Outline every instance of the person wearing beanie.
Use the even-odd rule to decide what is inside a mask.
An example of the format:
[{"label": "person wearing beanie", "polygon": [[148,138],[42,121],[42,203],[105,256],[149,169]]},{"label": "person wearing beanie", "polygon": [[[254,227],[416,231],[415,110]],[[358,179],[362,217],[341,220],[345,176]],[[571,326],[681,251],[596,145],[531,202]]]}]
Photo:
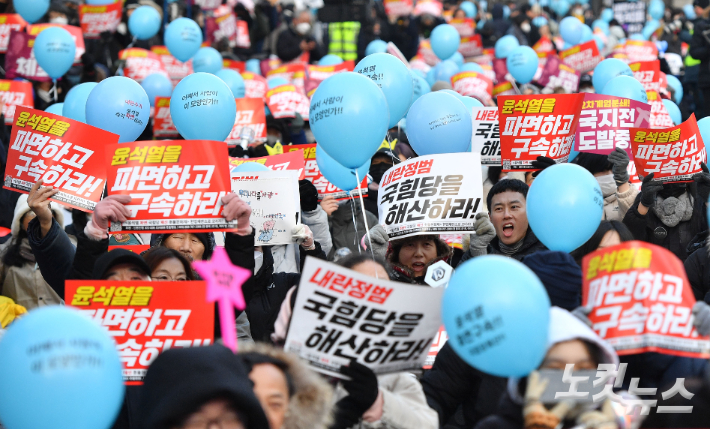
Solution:
[{"label": "person wearing beanie", "polygon": [[582,270],[571,255],[564,252],[543,250],[524,257],[521,262],[533,271],[541,281],[547,292],[552,306],[560,307],[571,312],[581,305],[582,279]]}]

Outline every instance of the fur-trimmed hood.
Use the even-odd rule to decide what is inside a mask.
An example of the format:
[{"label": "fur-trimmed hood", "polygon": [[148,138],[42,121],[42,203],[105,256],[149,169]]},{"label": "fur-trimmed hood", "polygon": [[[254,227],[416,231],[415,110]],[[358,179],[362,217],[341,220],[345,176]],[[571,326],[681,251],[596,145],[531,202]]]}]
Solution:
[{"label": "fur-trimmed hood", "polygon": [[447,260],[453,255],[453,249],[443,240],[437,235],[419,235],[390,241],[386,256],[387,261],[394,274],[392,280],[410,283],[414,283],[423,284],[423,277],[415,278],[411,269],[401,264],[399,260],[399,252],[402,246],[413,241],[425,239],[434,239],[437,249],[437,256],[434,260],[430,261],[427,267],[441,260]]}]

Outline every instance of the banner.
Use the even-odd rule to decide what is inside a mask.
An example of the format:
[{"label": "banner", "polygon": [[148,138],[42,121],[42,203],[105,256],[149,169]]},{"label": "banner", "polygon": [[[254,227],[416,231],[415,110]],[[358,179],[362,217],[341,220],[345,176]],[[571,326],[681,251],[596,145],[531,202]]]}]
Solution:
[{"label": "banner", "polygon": [[245,163],[253,162],[261,164],[270,169],[275,171],[292,170],[298,172],[298,179],[301,180],[305,178],[305,163],[303,150],[299,148],[291,152],[263,157],[253,158],[229,158],[230,174],[235,175],[244,174],[234,170],[239,166]]},{"label": "banner", "polygon": [[240,133],[244,127],[251,128],[254,132],[254,140],[249,144],[255,144],[266,141],[267,134],[266,131],[266,118],[263,100],[259,98],[235,98],[237,110],[235,122],[229,135],[225,141],[228,145],[233,146],[240,144]]},{"label": "banner", "polygon": [[245,98],[259,98],[265,101],[268,88],[266,79],[259,75],[249,72],[243,72],[242,75],[245,85]]},{"label": "banner", "polygon": [[348,60],[336,65],[323,66],[315,65],[308,65],[308,77],[305,86],[306,93],[309,93],[319,86],[320,83],[329,77],[342,72],[353,71],[355,66],[354,61]]},{"label": "banner", "polygon": [[707,153],[693,113],[691,117],[680,125],[672,128],[662,129],[650,129],[634,128],[630,129],[631,137],[631,143],[633,150],[633,158],[638,172],[642,177],[654,172],[654,180],[659,180],[666,183],[673,182],[691,181],[694,174],[702,172],[700,162],[707,162]]},{"label": "banner", "polygon": [[646,91],[653,91],[660,92],[660,61],[658,60],[651,61],[637,62],[629,64],[635,79],[641,83]]},{"label": "banner", "polygon": [[494,81],[501,83],[508,81],[515,81],[509,74],[507,68],[507,59],[495,58],[492,62],[492,68],[495,75]]},{"label": "banner", "polygon": [[[658,60],[658,50],[655,44],[650,41],[627,40],[625,43],[624,50],[629,63],[654,61]],[[643,5],[643,2],[639,3]]]},{"label": "banner", "polygon": [[213,11],[211,16],[206,17],[205,24],[207,40],[210,44],[226,39],[230,48],[236,47],[237,43],[237,19],[231,8],[226,5],[221,5]]},{"label": "banner", "polygon": [[341,378],[341,367],[348,364],[353,359],[368,367],[376,374],[381,374],[420,369],[425,361],[429,348],[441,325],[440,316],[440,304],[444,289],[418,286],[370,277],[322,260],[310,257],[306,261],[298,288],[298,293],[284,350],[296,354],[309,363],[315,371]]},{"label": "banner", "polygon": [[211,345],[214,340],[214,304],[206,302],[206,286],[204,281],[136,281],[66,280],[66,304],[82,312],[104,328],[115,340],[122,366],[123,380],[126,385],[141,385],[151,362],[161,353],[169,349]]},{"label": "banner", "polygon": [[424,234],[439,233],[473,233],[474,218],[481,206],[482,194],[482,183],[479,154],[475,153],[456,153],[454,154],[441,154],[417,157],[403,162],[389,169],[382,177],[378,194],[379,223],[383,226],[391,239]]},{"label": "banner", "polygon": [[122,1],[115,1],[114,3],[105,5],[83,5],[79,6],[79,12],[81,28],[85,38],[99,38],[101,33],[106,32],[115,32],[122,18]]},{"label": "banner", "polygon": [[247,22],[242,20],[237,20],[236,24],[237,28],[236,45],[237,48],[249,49],[251,46],[250,36]]},{"label": "banner", "polygon": [[396,57],[402,61],[405,65],[407,68],[411,68],[411,66],[408,60],[395,44],[390,41],[391,42],[387,42],[386,51],[387,53]]},{"label": "banner", "polygon": [[458,32],[461,38],[473,36],[474,32],[476,26],[473,18],[457,18],[449,20],[448,24],[454,27]]},{"label": "banner", "polygon": [[514,95],[518,93],[513,86],[511,82],[506,81],[505,83],[498,84],[493,87],[492,94],[494,98],[504,95]]},{"label": "banner", "polygon": [[[150,244],[143,245],[141,244],[131,244],[127,245],[108,245],[108,251],[120,248],[123,249],[128,250],[135,253],[140,255],[141,253],[150,249]],[[114,238],[123,234],[115,234],[113,237]],[[125,234],[126,237],[130,237],[130,234]]]},{"label": "banner", "polygon": [[166,46],[152,46],[151,51],[157,55],[163,65],[164,68],[168,74],[174,86],[185,77],[193,73],[192,62],[192,58],[185,63],[181,62],[171,55]]},{"label": "banner", "polygon": [[580,72],[565,64],[556,55],[549,55],[540,76],[537,82],[543,86],[542,93],[547,94],[551,94],[556,88],[560,87],[564,89],[566,93],[577,93],[581,76]]},{"label": "banner", "polygon": [[4,80],[0,80],[0,99],[3,104],[2,112],[5,118],[5,124],[12,124],[17,106],[24,106],[30,108],[34,106],[32,83],[26,81]]},{"label": "banner", "polygon": [[284,79],[292,85],[296,87],[298,91],[305,94],[306,63],[290,63],[271,70],[265,75],[267,80],[275,77],[279,77]]},{"label": "banner", "polygon": [[231,191],[229,172],[227,146],[222,142],[203,140],[179,140],[175,141],[144,141],[106,145],[106,164],[108,168],[108,195],[130,195],[133,199],[131,203],[125,206],[131,213],[130,219],[123,223],[117,222],[111,224],[109,233],[143,231],[154,233],[228,231],[236,231],[236,219],[228,223],[222,215],[222,197]]},{"label": "banner", "polygon": [[433,66],[440,62],[439,58],[435,55],[431,47],[429,39],[421,39],[419,45],[417,55],[423,60],[430,66]]},{"label": "banner", "polygon": [[284,118],[295,118],[296,113],[300,114],[304,121],[308,121],[309,117],[310,103],[307,97],[293,85],[281,85],[266,91],[266,102],[273,117],[277,119]]},{"label": "banner", "polygon": [[[326,196],[330,195],[339,200],[349,199],[348,192],[341,190],[327,180],[320,171],[316,161],[316,143],[312,144],[288,146],[285,149],[290,152],[303,150],[305,166],[304,175],[307,180],[311,181],[318,191],[318,198],[321,200]],[[349,191],[351,195],[356,197],[362,193],[363,196],[368,194],[368,189],[367,178],[363,177],[359,188]]]},{"label": "banner", "polygon": [[660,95],[655,91],[647,91],[648,103],[651,107],[651,110],[649,122],[649,128],[661,129],[675,126],[667,110],[663,104]]},{"label": "banner", "polygon": [[18,105],[13,125],[3,187],[7,189],[27,193],[38,180],[43,180],[43,185],[61,190],[50,200],[85,211],[92,211],[101,197],[106,179],[106,168],[104,162],[104,145],[117,143],[119,136],[71,119]]},{"label": "banner", "polygon": [[693,327],[693,317],[691,310],[695,301],[682,261],[666,249],[646,242],[632,241],[595,251],[583,258],[583,305],[592,309],[588,317],[592,323],[592,328],[621,355],[655,352],[672,355],[706,359],[710,356],[710,343],[707,337],[701,338]]},{"label": "banner", "polygon": [[252,211],[250,222],[255,231],[255,246],[286,245],[293,243],[292,232],[297,225],[300,213],[300,201],[298,181],[299,172],[291,170],[282,170],[278,171],[268,171],[237,173],[231,173],[231,183],[232,191],[251,207]]},{"label": "banner", "polygon": [[572,47],[559,53],[559,57],[565,64],[582,73],[588,72],[594,69],[604,58],[600,55],[595,39],[589,41]]},{"label": "banner", "polygon": [[553,159],[558,163],[567,162],[574,138],[585,94],[556,94],[552,95],[523,95],[499,97],[500,126],[503,130],[500,137],[503,171],[533,171],[532,162],[539,156],[545,156]]},{"label": "banner", "polygon": [[62,25],[50,23],[43,23],[41,24],[28,25],[27,29],[27,33],[33,36],[37,36],[41,31],[49,27],[60,27],[68,31],[74,41],[76,50],[75,53],[74,64],[81,64],[81,57],[86,52],[84,38],[81,27],[79,27],[68,25]]},{"label": "banner", "polygon": [[448,339],[447,332],[443,326],[441,326],[430,347],[427,355],[426,359],[422,368],[427,370],[432,368],[435,361],[436,357],[441,349],[446,343]]},{"label": "banner", "polygon": [[547,53],[554,52],[555,48],[553,44],[548,37],[542,36],[534,46],[532,47],[535,52],[537,52],[540,58],[540,54],[546,54],[543,56],[547,57]]},{"label": "banner", "polygon": [[153,120],[153,136],[156,138],[177,138],[180,136],[172,120],[170,112],[170,103],[171,97],[156,97],[155,108],[155,114]]},{"label": "banner", "polygon": [[230,69],[232,69],[240,73],[240,74],[244,72],[246,68],[246,63],[242,61],[239,61],[227,59],[223,59],[223,68]]},{"label": "banner", "polygon": [[485,165],[502,166],[500,144],[499,121],[498,107],[473,107],[471,115],[472,117],[472,127],[473,131],[471,152],[480,154],[481,165]]},{"label": "banner", "polygon": [[159,56],[153,52],[140,48],[130,48],[119,51],[119,60],[125,60],[125,64],[123,70],[124,76],[135,80],[140,83],[145,77],[151,74],[158,73],[170,78],[170,76],[166,70]]},{"label": "banner", "polygon": [[4,53],[7,52],[11,31],[23,31],[27,25],[27,22],[18,14],[0,14],[0,53]]},{"label": "banner", "polygon": [[482,39],[480,34],[475,34],[466,37],[462,37],[459,45],[458,52],[460,52],[464,58],[469,58],[478,56],[482,54],[483,50]]},{"label": "banner", "polygon": [[585,93],[576,133],[574,149],[579,152],[585,152],[608,155],[617,147],[625,150],[633,160],[632,149],[630,143],[630,128],[649,128],[650,108],[648,104],[624,98],[595,94]]},{"label": "banner", "polygon": [[24,32],[12,30],[10,32],[9,42],[5,58],[6,79],[22,78],[40,82],[48,82],[52,80],[38,64],[34,55],[33,48],[35,37]]},{"label": "banner", "polygon": [[394,17],[406,16],[410,15],[413,10],[413,4],[412,0],[384,0],[385,11],[388,17]]},{"label": "banner", "polygon": [[493,81],[481,73],[469,71],[467,72],[461,72],[456,74],[451,77],[451,81],[453,90],[464,96],[474,97],[486,104],[491,100],[493,89]]},{"label": "banner", "polygon": [[646,21],[646,6],[645,2],[629,1],[622,0],[613,2],[614,19],[623,27],[627,34],[641,33]]}]

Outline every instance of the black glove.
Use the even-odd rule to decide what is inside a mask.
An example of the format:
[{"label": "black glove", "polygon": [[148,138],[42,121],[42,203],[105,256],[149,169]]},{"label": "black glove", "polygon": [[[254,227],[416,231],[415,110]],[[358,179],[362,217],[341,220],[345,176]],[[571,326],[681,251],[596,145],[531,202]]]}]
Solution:
[{"label": "black glove", "polygon": [[353,360],[348,367],[343,367],[342,373],[352,379],[347,381],[342,381],[342,385],[348,393],[348,396],[338,401],[335,408],[335,422],[331,425],[331,429],[342,429],[349,428],[356,425],[362,416],[375,402],[379,393],[378,383],[376,375],[367,367]]},{"label": "black glove", "polygon": [[248,154],[245,151],[240,145],[236,145],[236,146],[228,148],[228,154],[230,157],[237,158],[242,158]]},{"label": "black glove", "polygon": [[533,172],[532,176],[535,177],[545,169],[556,164],[554,160],[548,157],[538,156],[536,160],[532,162],[532,168],[540,171]]},{"label": "black glove", "polygon": [[642,196],[640,202],[643,205],[648,208],[651,208],[655,203],[657,193],[663,189],[663,183],[657,180],[653,180],[654,172],[643,178],[641,189]]},{"label": "black glove", "polygon": [[693,178],[697,184],[697,195],[700,200],[704,202],[707,202],[710,195],[710,171],[705,163],[701,163],[702,173],[696,173]]},{"label": "black glove", "polygon": [[626,184],[629,180],[629,175],[627,169],[630,160],[625,150],[617,148],[608,155],[608,161],[612,163],[612,167],[613,177],[617,185],[617,187]]},{"label": "black glove", "polygon": [[303,179],[305,180],[299,180],[299,189],[301,209],[304,212],[310,212],[316,210],[318,203],[318,192],[316,187],[309,180]]}]

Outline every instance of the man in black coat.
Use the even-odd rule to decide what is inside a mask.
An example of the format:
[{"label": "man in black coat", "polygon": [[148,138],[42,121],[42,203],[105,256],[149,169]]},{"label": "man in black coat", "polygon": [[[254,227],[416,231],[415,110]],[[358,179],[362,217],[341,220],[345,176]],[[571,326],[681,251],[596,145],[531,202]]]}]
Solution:
[{"label": "man in black coat", "polygon": [[697,118],[699,119],[710,115],[710,20],[708,20],[710,13],[710,0],[694,0],[693,4],[697,12],[703,11],[698,14],[698,18],[694,23],[693,33],[688,53],[693,58],[700,61],[698,79],[698,86],[702,94],[704,102],[704,106],[698,105]]}]

